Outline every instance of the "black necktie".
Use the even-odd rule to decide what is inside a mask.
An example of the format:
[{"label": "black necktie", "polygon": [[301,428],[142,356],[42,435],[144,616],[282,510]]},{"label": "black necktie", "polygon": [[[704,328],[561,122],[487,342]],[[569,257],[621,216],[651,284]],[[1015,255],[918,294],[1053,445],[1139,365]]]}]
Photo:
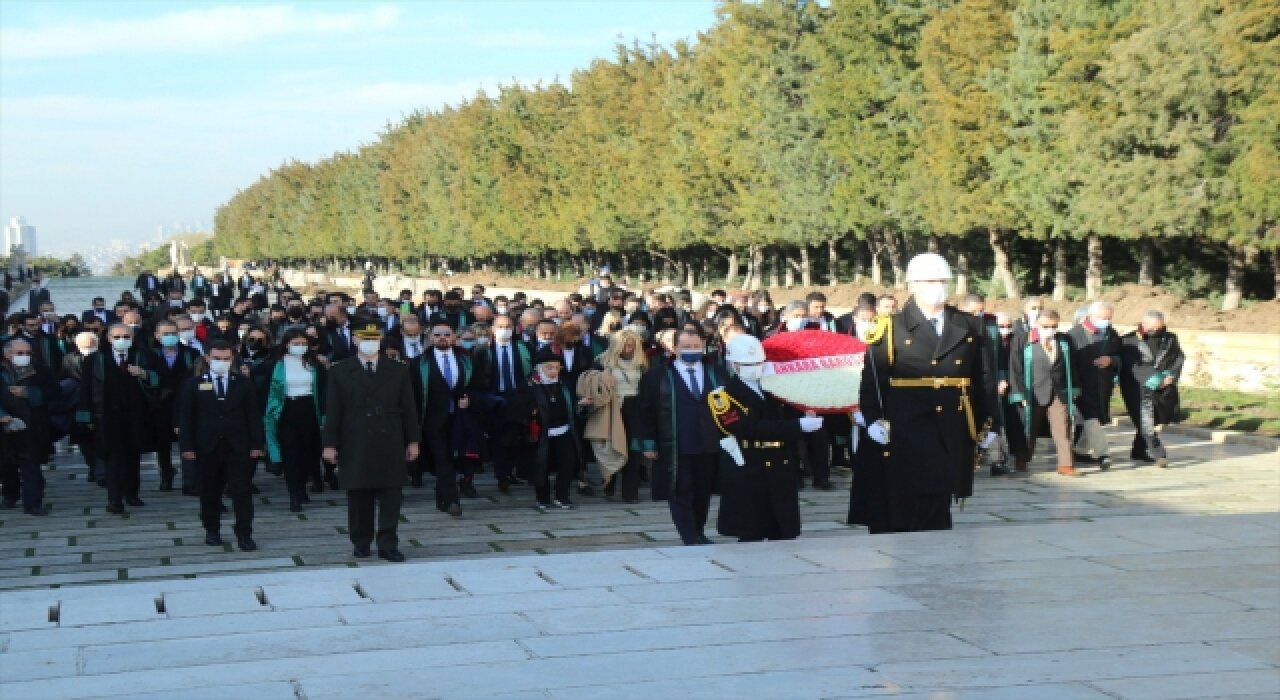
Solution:
[{"label": "black necktie", "polygon": [[690,366],[687,370],[689,376],[691,393],[695,396],[701,397],[701,389],[696,372],[696,368]]},{"label": "black necktie", "polygon": [[220,376],[216,376],[217,394],[217,399],[226,399],[226,392],[224,382],[224,377]]},{"label": "black necktie", "polygon": [[366,370],[371,377],[375,375],[375,369],[374,364],[371,360],[365,363]]},{"label": "black necktie", "polygon": [[508,354],[510,346],[500,346],[499,350],[500,368],[500,391],[506,391],[514,388],[514,378],[511,372],[511,364]]}]

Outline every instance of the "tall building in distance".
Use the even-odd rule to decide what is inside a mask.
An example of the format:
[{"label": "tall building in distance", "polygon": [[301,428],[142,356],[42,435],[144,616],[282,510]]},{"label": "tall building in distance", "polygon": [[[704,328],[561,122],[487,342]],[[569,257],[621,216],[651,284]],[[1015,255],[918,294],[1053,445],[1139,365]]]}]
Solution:
[{"label": "tall building in distance", "polygon": [[19,216],[11,219],[9,223],[4,230],[4,245],[3,252],[6,256],[17,246],[21,246],[28,258],[33,258],[38,256],[36,229],[26,223],[24,217]]}]

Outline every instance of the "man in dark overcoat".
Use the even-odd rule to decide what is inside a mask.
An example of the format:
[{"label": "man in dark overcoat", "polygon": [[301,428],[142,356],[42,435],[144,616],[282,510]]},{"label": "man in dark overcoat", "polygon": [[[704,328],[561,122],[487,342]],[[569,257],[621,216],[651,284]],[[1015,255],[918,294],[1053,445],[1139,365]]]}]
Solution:
[{"label": "man in dark overcoat", "polygon": [[1185,359],[1176,335],[1168,332],[1163,314],[1157,310],[1144,313],[1141,326],[1121,338],[1121,364],[1120,385],[1124,404],[1136,430],[1130,456],[1135,460],[1167,467],[1167,454],[1157,432],[1157,426],[1180,421],[1180,402],[1178,384]]},{"label": "man in dark overcoat", "polygon": [[1103,427],[1111,422],[1110,403],[1120,366],[1121,338],[1112,325],[1113,308],[1110,303],[1099,301],[1090,305],[1087,317],[1069,331],[1068,335],[1076,352],[1080,393],[1076,403],[1080,424],[1075,450],[1077,461],[1097,463],[1104,470],[1110,467],[1107,440]]}]

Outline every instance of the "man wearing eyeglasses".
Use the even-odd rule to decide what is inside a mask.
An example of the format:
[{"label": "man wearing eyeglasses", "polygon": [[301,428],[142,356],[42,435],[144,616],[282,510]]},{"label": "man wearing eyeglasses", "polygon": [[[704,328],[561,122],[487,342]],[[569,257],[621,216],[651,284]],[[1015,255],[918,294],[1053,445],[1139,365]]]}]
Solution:
[{"label": "man wearing eyeglasses", "polygon": [[1071,424],[1074,414],[1074,402],[1079,394],[1079,369],[1076,363],[1075,351],[1067,334],[1058,332],[1059,314],[1049,308],[1038,313],[1035,327],[1029,334],[1017,336],[1010,358],[1009,385],[1009,401],[1021,409],[1027,443],[1024,451],[1019,457],[1020,465],[1029,462],[1035,451],[1036,441],[1043,424],[1047,423],[1057,451],[1057,473],[1063,476],[1076,476],[1071,445]]},{"label": "man wearing eyeglasses", "polygon": [[0,481],[3,485],[0,495],[0,506],[13,509],[20,495],[25,514],[36,516],[46,515],[43,502],[45,483],[40,467],[47,454],[49,423],[48,402],[56,397],[59,391],[51,373],[34,362],[33,349],[28,341],[18,338],[5,342],[0,370],[0,432],[0,447]]},{"label": "man wearing eyeglasses", "polygon": [[[421,419],[423,440],[427,446],[428,469],[434,472],[436,478],[435,491],[437,509],[456,517],[462,516],[459,493],[470,498],[479,497],[472,482],[474,477],[470,460],[461,460],[463,473],[458,475],[459,458],[453,447],[453,426],[455,421],[463,419],[461,413],[470,408],[470,396],[474,375],[471,358],[454,350],[454,329],[447,321],[437,320],[430,329],[432,348],[411,362],[409,370]],[[420,480],[420,472],[413,475]]]},{"label": "man wearing eyeglasses", "polygon": [[149,421],[146,412],[148,392],[158,387],[159,379],[155,373],[147,371],[140,364],[141,348],[135,347],[133,329],[122,323],[114,323],[107,330],[107,345],[99,352],[87,357],[82,366],[83,377],[76,422],[86,425],[92,431],[106,467],[105,474],[108,504],[106,511],[113,514],[124,514],[126,505],[138,507],[146,505],[140,498],[140,455],[150,442]]}]

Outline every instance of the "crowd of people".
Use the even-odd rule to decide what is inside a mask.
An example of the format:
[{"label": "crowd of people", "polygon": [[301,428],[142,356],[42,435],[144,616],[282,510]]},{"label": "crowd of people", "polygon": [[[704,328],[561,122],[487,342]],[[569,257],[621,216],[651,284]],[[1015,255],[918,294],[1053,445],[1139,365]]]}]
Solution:
[{"label": "crowd of people", "polygon": [[[600,488],[606,499],[635,504],[643,494],[668,503],[674,528],[685,545],[705,544],[713,493],[721,496],[716,532],[746,541],[795,538],[800,532],[800,489],[833,490],[832,470],[853,472],[849,519],[877,533],[950,527],[950,501],[971,494],[977,454],[985,452],[993,477],[1026,474],[1039,434],[1046,428],[1057,449],[1057,472],[1070,477],[1083,462],[1110,467],[1105,433],[1112,388],[1118,384],[1136,427],[1132,458],[1167,464],[1156,426],[1175,418],[1182,353],[1158,312],[1149,312],[1138,329],[1122,337],[1111,325],[1112,308],[1101,301],[1086,308],[1071,331],[1038,297],[1028,300],[1023,315],[987,314],[980,295],[946,305],[950,267],[935,254],[911,260],[908,301],[864,293],[851,313],[833,316],[819,291],[777,308],[767,291],[715,291],[696,309],[691,294],[624,289],[605,275],[587,291],[544,301],[522,293],[489,297],[483,285],[382,298],[368,286],[358,298],[342,291],[297,292],[279,279],[144,273],[110,305],[101,297],[80,314],[60,314],[47,290],[33,290],[30,309],[4,318],[0,370],[0,506],[46,515],[43,469],[64,437],[77,447],[111,514],[144,507],[140,457],[155,453],[159,489],[197,498],[208,544],[219,545],[227,497],[238,548],[253,551],[254,480],[283,478],[294,513],[324,490],[345,490],[354,556],[403,560],[396,535],[404,487],[432,487],[439,512],[460,518],[466,501],[480,497],[475,475],[490,469],[502,493],[527,495],[539,511],[568,510]],[[857,413],[820,416],[788,406],[759,388],[766,366],[761,340],[775,334],[807,331],[855,335],[869,346]]]}]

